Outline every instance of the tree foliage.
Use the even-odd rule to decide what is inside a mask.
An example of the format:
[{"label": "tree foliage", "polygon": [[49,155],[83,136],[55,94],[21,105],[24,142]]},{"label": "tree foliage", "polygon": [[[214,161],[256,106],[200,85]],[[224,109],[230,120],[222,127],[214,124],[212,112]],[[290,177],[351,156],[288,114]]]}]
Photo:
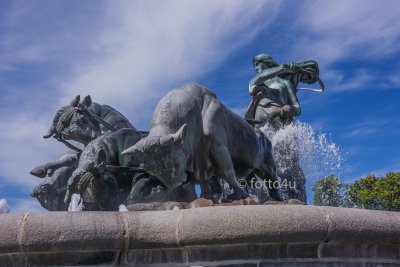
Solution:
[{"label": "tree foliage", "polygon": [[400,211],[400,173],[389,172],[385,177],[377,177],[373,175],[369,175],[366,177],[358,180],[353,184],[347,186],[346,195],[346,206],[353,207],[378,210]]},{"label": "tree foliage", "polygon": [[334,175],[330,175],[326,177],[317,181],[314,185],[312,189],[314,196],[313,201],[314,205],[322,205],[333,206],[337,207],[342,206],[343,198],[342,193],[344,186],[340,181],[338,177]]},{"label": "tree foliage", "polygon": [[393,211],[400,211],[400,172],[389,172],[383,177],[379,177],[372,175],[368,175],[365,177],[355,181],[352,185],[342,184],[337,176],[331,175],[317,181],[313,187],[314,197],[313,201],[314,205],[321,205],[349,207],[369,209]]}]

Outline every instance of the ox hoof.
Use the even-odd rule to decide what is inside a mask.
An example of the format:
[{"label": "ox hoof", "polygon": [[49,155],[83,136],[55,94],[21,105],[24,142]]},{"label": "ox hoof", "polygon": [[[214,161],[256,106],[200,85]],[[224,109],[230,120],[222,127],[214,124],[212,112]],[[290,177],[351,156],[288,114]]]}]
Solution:
[{"label": "ox hoof", "polygon": [[306,203],[300,200],[296,199],[290,199],[283,201],[288,204],[295,205],[305,205]]},{"label": "ox hoof", "polygon": [[233,205],[254,205],[258,204],[255,200],[249,197],[239,200],[237,200],[232,202]]},{"label": "ox hoof", "polygon": [[226,201],[229,202],[240,201],[244,199],[249,198],[249,195],[248,194],[244,192],[242,193],[237,193],[235,192],[226,196]]},{"label": "ox hoof", "polygon": [[253,199],[249,197],[248,197],[244,199],[243,200],[243,205],[254,205],[258,203]]},{"label": "ox hoof", "polygon": [[206,207],[213,206],[213,201],[209,199],[201,198],[200,198],[193,201],[188,204],[187,208],[191,208]]}]

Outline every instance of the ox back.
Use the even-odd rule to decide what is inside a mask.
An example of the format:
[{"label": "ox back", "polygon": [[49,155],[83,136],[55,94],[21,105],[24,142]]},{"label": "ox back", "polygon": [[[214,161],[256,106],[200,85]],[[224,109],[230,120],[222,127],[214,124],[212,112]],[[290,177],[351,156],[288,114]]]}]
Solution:
[{"label": "ox back", "polygon": [[122,152],[126,154],[131,153],[144,164],[146,171],[157,177],[169,187],[174,189],[178,187],[188,179],[187,174],[192,174],[195,179],[203,184],[213,176],[220,176],[230,184],[235,192],[235,198],[248,198],[248,193],[238,186],[234,169],[235,164],[248,169],[257,169],[264,173],[274,168],[265,167],[273,163],[268,139],[261,134],[257,135],[253,128],[242,118],[225,107],[210,90],[196,84],[189,84],[181,88],[176,89],[168,93],[158,104],[153,114],[149,135],[141,140],[134,146]]}]

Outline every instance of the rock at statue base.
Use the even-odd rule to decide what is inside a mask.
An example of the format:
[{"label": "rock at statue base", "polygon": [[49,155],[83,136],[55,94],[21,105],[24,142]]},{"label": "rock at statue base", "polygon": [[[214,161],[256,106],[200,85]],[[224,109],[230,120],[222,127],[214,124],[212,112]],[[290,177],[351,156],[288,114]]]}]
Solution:
[{"label": "rock at statue base", "polygon": [[237,205],[255,205],[258,203],[255,200],[249,197],[247,198],[233,201],[232,204]]},{"label": "rock at statue base", "polygon": [[299,205],[306,205],[306,203],[298,199],[290,199],[283,201],[286,203],[284,204]]},{"label": "rock at statue base", "polygon": [[187,208],[191,208],[206,207],[212,206],[214,205],[212,200],[203,198],[199,198],[191,202],[187,205]]}]

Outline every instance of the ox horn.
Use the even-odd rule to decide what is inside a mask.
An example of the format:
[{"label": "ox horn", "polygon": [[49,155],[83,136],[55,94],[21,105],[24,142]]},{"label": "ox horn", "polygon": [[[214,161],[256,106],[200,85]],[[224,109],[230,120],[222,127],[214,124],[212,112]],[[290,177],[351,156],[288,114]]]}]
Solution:
[{"label": "ox horn", "polygon": [[56,133],[54,125],[53,124],[45,135],[43,135],[43,138],[47,139],[48,138],[52,136],[52,135]]},{"label": "ox horn", "polygon": [[163,136],[159,139],[159,144],[162,146],[166,147],[170,145],[174,142],[174,136],[171,134],[167,134],[169,135]]},{"label": "ox horn", "polygon": [[123,151],[122,151],[121,155],[123,155],[132,154],[136,152],[137,150],[135,146],[132,146],[128,148]]},{"label": "ox horn", "polygon": [[87,95],[82,102],[83,105],[87,107],[89,107],[92,103],[92,101],[90,95]]},{"label": "ox horn", "polygon": [[79,103],[80,99],[80,95],[77,96],[71,101],[69,105],[72,107],[77,107]]},{"label": "ox horn", "polygon": [[41,166],[36,167],[30,171],[30,174],[35,176],[39,178],[43,178],[46,177],[47,171],[45,167],[43,166],[45,165],[41,165]]}]

